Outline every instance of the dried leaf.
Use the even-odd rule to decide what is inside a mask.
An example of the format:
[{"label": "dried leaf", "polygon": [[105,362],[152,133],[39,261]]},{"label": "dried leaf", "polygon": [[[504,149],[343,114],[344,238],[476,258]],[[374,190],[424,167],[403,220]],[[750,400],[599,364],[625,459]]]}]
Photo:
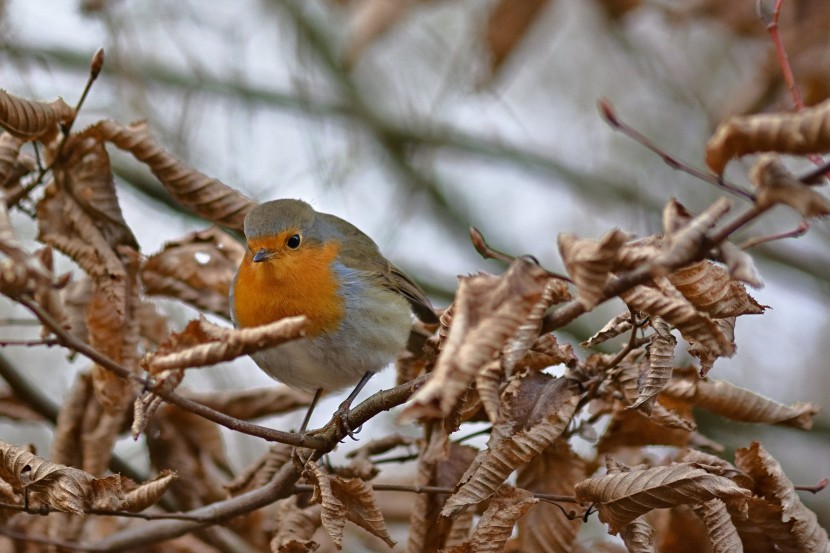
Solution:
[{"label": "dried leaf", "polygon": [[673,411],[668,411],[659,401],[654,407],[650,418],[641,412],[626,409],[614,411],[610,422],[597,443],[597,451],[601,454],[614,451],[620,448],[635,447],[649,445],[665,445],[679,447],[685,447],[689,443],[691,436],[690,432],[695,428],[691,413],[691,406],[687,404],[685,412],[677,414]]},{"label": "dried leaf", "polygon": [[119,507],[124,500],[119,475],[98,479],[81,470],[45,461],[26,450],[0,440],[0,478],[11,484],[16,492],[21,493],[26,489],[31,499],[35,499],[56,510],[81,515],[92,508]]},{"label": "dried leaf", "polygon": [[124,498],[124,502],[121,508],[129,512],[139,512],[158,502],[173,482],[178,477],[175,472],[164,470],[154,479],[146,482],[127,492]]},{"label": "dried leaf", "polygon": [[[715,361],[720,357],[720,354],[707,348],[707,347],[694,341],[687,350],[689,354],[699,359],[701,365],[699,372],[700,376],[706,376],[713,366]],[[735,335],[734,331],[736,322],[736,317],[727,317],[729,318],[717,319],[714,321],[721,329],[723,333],[732,345],[734,351],[738,350],[735,344]]]},{"label": "dried leaf", "polygon": [[142,123],[125,127],[111,121],[102,121],[84,131],[85,136],[92,136],[111,142],[121,149],[130,152],[134,157],[148,166],[153,173],[178,202],[200,216],[214,223],[233,230],[242,231],[245,214],[257,204],[217,179],[212,179],[193,169],[189,168],[159,147],[149,133],[146,124]]},{"label": "dried leaf", "polygon": [[290,461],[294,447],[275,442],[265,453],[243,470],[239,472],[233,480],[224,486],[231,495],[237,495],[242,492],[264,486],[271,480],[278,470]]},{"label": "dried leaf", "polygon": [[[575,454],[565,440],[558,440],[525,465],[519,467],[517,474],[517,486],[534,493],[565,495],[572,494],[574,486],[588,476],[585,461]],[[583,522],[579,517],[569,521],[556,506],[542,502],[537,505],[518,522],[518,533],[520,550],[529,552],[566,553],[570,551]]]},{"label": "dried leaf", "polygon": [[321,518],[323,527],[338,548],[342,547],[343,530],[347,519],[380,538],[392,548],[395,544],[388,532],[382,514],[376,505],[371,485],[359,479],[344,479],[324,474],[315,463],[310,461],[306,465],[304,475],[315,487],[313,499],[322,504]]},{"label": "dried leaf", "polygon": [[674,364],[674,352],[676,345],[676,339],[672,336],[670,326],[660,317],[653,317],[651,324],[655,330],[648,349],[648,367],[644,381],[640,387],[637,399],[630,407],[634,409],[642,408],[644,412],[651,414],[656,396],[664,389],[670,380]]},{"label": "dried leaf", "polygon": [[[684,402],[678,406],[678,412],[669,410],[662,402],[666,402],[666,398],[661,396],[658,401],[652,404],[650,413],[646,413],[641,410],[637,412],[656,424],[667,428],[683,430],[689,432],[695,430],[696,426],[692,418],[690,406]],[[627,406],[631,406],[640,396],[641,371],[639,365],[624,362],[619,365],[620,370],[615,380],[616,387],[622,394]],[[617,411],[608,430],[618,431],[623,430],[624,435],[629,433],[623,428],[631,423],[633,433],[638,434],[643,437],[658,435],[665,431],[640,421],[635,422],[629,417],[624,416],[618,417],[621,413]],[[689,437],[680,433],[668,438],[674,443],[685,443]],[[604,435],[602,440],[606,440],[608,436]]]},{"label": "dried leaf", "polygon": [[581,343],[582,347],[588,349],[601,344],[631,330],[632,326],[631,317],[631,312],[626,310],[616,316],[607,323],[596,333],[587,340]]},{"label": "dried leaf", "polygon": [[665,394],[691,403],[725,417],[744,422],[785,425],[807,430],[812,427],[813,418],[818,412],[818,406],[811,403],[797,403],[787,406],[765,397],[722,380],[700,379],[686,379],[673,382],[665,389]]},{"label": "dried leaf", "polygon": [[558,279],[548,279],[541,297],[537,300],[532,309],[526,316],[524,321],[502,347],[501,356],[501,364],[504,370],[504,374],[508,378],[512,375],[517,363],[523,358],[539,337],[543,317],[548,308],[555,304],[571,298],[565,281]]},{"label": "dried leaf", "polygon": [[169,404],[164,404],[149,423],[146,435],[147,445],[152,466],[160,471],[167,470],[175,472],[179,478],[172,482],[169,488],[183,510],[191,509],[227,498],[222,484],[231,473],[225,453],[225,448],[218,425],[199,416]]},{"label": "dried leaf", "polygon": [[572,234],[564,233],[560,234],[557,239],[560,253],[569,274],[579,290],[578,300],[586,310],[590,310],[603,299],[605,285],[612,276],[612,272],[615,268],[619,249],[631,237],[617,228],[608,233],[599,240],[581,239]]},{"label": "dried leaf", "polygon": [[455,302],[452,324],[447,339],[444,343],[431,379],[413,396],[399,418],[404,421],[422,417],[444,418],[450,413],[461,398],[476,375],[521,329],[540,301],[545,301],[545,293],[550,276],[537,265],[519,258],[509,268],[505,274],[500,277],[481,275],[461,279]]},{"label": "dried leaf", "polygon": [[[778,513],[777,522],[780,528],[786,528],[797,551],[808,551],[825,552],[830,551],[830,543],[827,532],[819,525],[815,514],[802,503],[791,481],[786,477],[780,464],[755,440],[748,448],[739,449],[735,455],[735,465],[754,479],[755,485],[752,493],[761,498]],[[774,543],[778,543],[772,534],[770,538]],[[784,542],[779,544],[786,551]]]},{"label": "dried leaf", "polygon": [[748,314],[762,314],[766,308],[752,298],[741,283],[731,279],[728,272],[710,261],[704,260],[677,270],[666,276],[676,289],[698,309],[708,314],[714,318],[722,318],[733,317]]},{"label": "dried leaf", "polygon": [[212,341],[195,345],[170,353],[171,345],[189,339],[188,334],[195,334],[195,327],[206,324],[199,320],[192,321],[182,333],[172,335],[170,343],[161,345],[157,352],[145,354],[140,363],[150,372],[155,373],[176,369],[209,366],[281,344],[302,337],[307,323],[306,316],[284,318],[263,326],[240,329],[222,329],[221,341]]},{"label": "dried leaf", "polygon": [[524,371],[531,371],[538,372],[545,368],[562,364],[572,368],[577,362],[577,358],[574,352],[572,344],[559,344],[554,334],[549,333],[540,336],[517,364],[515,372]]},{"label": "dried leaf", "polygon": [[654,529],[643,517],[639,517],[622,528],[620,532],[620,536],[625,544],[630,553],[657,553],[653,541],[653,535]]},{"label": "dried leaf", "polygon": [[81,466],[83,462],[82,455],[82,448],[78,447],[82,440],[84,429],[84,414],[89,404],[94,402],[91,375],[87,372],[79,372],[72,387],[64,399],[58,414],[51,454],[53,462],[73,466]]},{"label": "dried leaf", "polygon": [[698,515],[704,524],[711,544],[713,553],[740,553],[744,551],[742,542],[725,503],[718,499],[713,499],[692,507],[694,512]]},{"label": "dried leaf", "polygon": [[189,234],[179,240],[167,242],[161,251],[149,257],[140,270],[146,294],[173,297],[227,319],[229,315],[229,292],[231,283],[244,253],[243,245],[215,227]]},{"label": "dried leaf", "polygon": [[128,294],[138,293],[128,289],[135,275],[127,273],[124,262],[113,250],[89,215],[70,197],[58,189],[53,183],[47,187],[43,197],[37,206],[37,215],[39,230],[38,239],[54,247],[74,260],[93,280],[98,288],[105,294],[120,320],[126,320],[127,316]]},{"label": "dried leaf", "polygon": [[579,391],[575,381],[565,378],[554,378],[547,374],[530,373],[514,380],[504,393],[505,411],[505,421],[494,426],[488,441],[488,449],[480,452],[461,480],[462,485],[448,501],[442,511],[442,516],[452,517],[469,507],[489,498],[504,482],[509,475],[520,466],[530,461],[557,440],[573,418],[579,398]]},{"label": "dried leaf", "polygon": [[725,241],[718,247],[723,261],[726,265],[732,278],[746,283],[758,288],[762,288],[764,284],[760,274],[754,263],[753,258],[746,252],[729,241]]},{"label": "dried leaf", "polygon": [[708,315],[701,313],[687,300],[664,278],[656,278],[657,288],[643,285],[637,286],[621,294],[621,298],[634,310],[643,312],[652,316],[659,316],[663,318],[674,327],[678,329],[687,341],[699,342],[713,351],[724,356],[731,356],[734,352],[734,348],[731,342],[721,329]]},{"label": "dried leaf", "polygon": [[75,116],[75,111],[59,98],[50,103],[37,102],[24,99],[10,94],[0,89],[0,126],[16,137],[26,140],[32,140],[42,137],[47,134],[57,134],[58,124],[72,120]]},{"label": "dried leaf", "polygon": [[4,188],[6,183],[8,182],[18,162],[19,152],[24,141],[7,132],[3,132],[0,136],[0,188]]},{"label": "dried leaf", "polygon": [[320,546],[311,539],[316,530],[321,526],[321,506],[316,504],[300,509],[296,495],[277,502],[275,517],[278,525],[277,530],[270,543],[271,553],[301,553],[314,551]]},{"label": "dried leaf", "polygon": [[664,267],[675,268],[695,257],[701,247],[703,241],[707,239],[707,234],[731,208],[731,202],[725,197],[721,196],[705,210],[690,220],[685,225],[682,217],[672,222],[666,217],[664,221],[667,227],[664,231],[665,235],[661,241],[662,251],[652,263],[657,267]]},{"label": "dried leaf", "polygon": [[[472,522],[458,519],[452,524],[445,518],[439,516],[448,494],[417,494],[411,511],[407,551],[425,553],[438,550],[452,544],[460,538],[466,539]],[[434,429],[430,436],[430,442],[420,452],[415,485],[428,486],[455,487],[475,457],[477,450],[471,447],[449,442],[446,434],[439,429]]]},{"label": "dried leaf", "polygon": [[530,492],[507,485],[502,485],[496,493],[479,521],[473,534],[467,543],[445,550],[449,553],[471,551],[478,553],[497,553],[503,551],[506,541],[510,537],[517,522],[531,507],[539,502]]},{"label": "dried leaf", "polygon": [[54,162],[53,171],[55,182],[59,189],[69,194],[78,205],[89,217],[111,248],[115,249],[121,244],[137,250],[138,244],[131,230],[124,219],[118,200],[109,156],[102,142],[82,133],[70,136],[65,142],[59,159]]},{"label": "dried leaf", "polygon": [[539,14],[549,2],[549,0],[524,0],[520,3],[509,0],[500,0],[492,10],[488,21],[485,38],[485,43],[490,55],[490,75],[496,75],[504,63],[525,35],[533,22],[538,18]]},{"label": "dried leaf", "polygon": [[760,158],[750,171],[750,179],[757,188],[756,199],[756,205],[762,208],[771,207],[777,204],[782,204],[790,206],[806,218],[830,215],[830,200],[817,192],[811,187],[801,182],[786,169],[778,157],[773,155],[765,155]]},{"label": "dried leaf", "polygon": [[609,533],[615,534],[636,518],[654,509],[672,507],[685,504],[694,504],[718,497],[737,511],[746,510],[746,504],[750,493],[726,478],[714,475],[692,464],[683,463],[595,477],[577,484],[575,491],[578,501],[595,503],[601,521],[609,524]]},{"label": "dried leaf", "polygon": [[500,403],[501,385],[505,376],[505,372],[499,359],[493,359],[488,363],[476,374],[475,381],[476,390],[489,420],[496,423],[501,417],[500,412]]},{"label": "dried leaf", "polygon": [[757,152],[775,152],[793,154],[819,153],[830,149],[830,127],[828,123],[830,112],[830,101],[826,101],[816,106],[807,108],[795,113],[774,113],[732,117],[720,124],[706,145],[706,163],[714,173],[721,174],[729,161],[733,158]]}]

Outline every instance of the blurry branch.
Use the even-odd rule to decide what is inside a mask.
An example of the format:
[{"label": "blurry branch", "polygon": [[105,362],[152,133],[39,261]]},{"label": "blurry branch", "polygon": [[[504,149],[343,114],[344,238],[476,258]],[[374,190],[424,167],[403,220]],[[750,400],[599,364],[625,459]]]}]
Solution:
[{"label": "blurry branch", "polygon": [[121,365],[77,338],[63,328],[38,304],[22,297],[19,302],[33,312],[50,331],[54,333],[62,345],[88,358],[119,377],[129,380],[151,391],[170,403],[233,430],[259,437],[269,441],[273,441],[301,447],[324,448],[326,444],[319,437],[279,431],[234,418],[160,387],[151,387],[151,382],[143,377],[134,374]]},{"label": "blurry branch", "polygon": [[[23,376],[4,356],[0,353],[0,376],[14,392],[15,396],[54,425],[57,421],[59,407]],[[109,466],[112,471],[128,477],[137,482],[148,480],[147,476],[142,474],[123,460],[113,453]]]},{"label": "blurry branch", "polygon": [[[127,547],[146,545],[174,538],[210,525],[259,509],[294,493],[296,483],[301,475],[294,463],[286,463],[266,485],[233,498],[181,513],[188,520],[173,520],[151,521],[113,534],[94,544],[83,544],[81,549],[87,551],[115,551]],[[357,428],[381,412],[402,404],[427,380],[427,374],[416,379],[391,389],[375,393],[349,412],[349,426]],[[325,442],[325,447],[312,454],[312,459],[318,459],[335,448],[344,434],[335,420],[314,437]]]},{"label": "blurry branch", "polygon": [[58,407],[36,387],[20,374],[14,366],[10,363],[6,357],[0,354],[0,376],[10,387],[16,396],[28,406],[53,424],[57,422]]},{"label": "blurry branch", "polygon": [[[323,33],[302,14],[297,12],[299,30],[304,30],[320,56],[331,61],[326,66],[349,95],[347,103],[312,98],[302,93],[284,92],[243,84],[235,80],[224,80],[203,75],[197,78],[159,64],[131,59],[133,71],[145,78],[170,87],[225,96],[247,103],[300,111],[312,116],[335,116],[352,118],[365,124],[386,148],[399,150],[397,154],[390,152],[394,162],[404,154],[407,147],[441,149],[474,155],[490,161],[497,161],[510,164],[522,169],[555,177],[581,195],[603,193],[618,199],[632,199],[635,195],[627,185],[580,170],[552,157],[530,150],[472,134],[444,125],[440,126],[412,121],[393,122],[371,111],[362,101],[353,83],[328,44]],[[64,49],[30,46],[14,46],[10,55],[24,56],[54,61],[64,67],[86,72],[89,66],[88,53]],[[652,206],[657,211],[662,205],[655,199]],[[116,66],[111,72],[119,71]]]}]

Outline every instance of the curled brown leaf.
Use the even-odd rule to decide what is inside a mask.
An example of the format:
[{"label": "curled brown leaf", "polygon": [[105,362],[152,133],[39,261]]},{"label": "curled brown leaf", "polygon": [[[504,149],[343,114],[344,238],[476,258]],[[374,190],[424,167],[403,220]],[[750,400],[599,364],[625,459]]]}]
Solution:
[{"label": "curled brown leaf", "polygon": [[117,508],[123,503],[123,492],[118,475],[98,479],[79,469],[49,462],[23,449],[8,443],[0,441],[0,478],[11,484],[15,492],[22,493],[26,489],[31,499],[35,499],[56,510],[81,515],[94,508],[113,507]]},{"label": "curled brown leaf", "polygon": [[608,524],[610,533],[617,533],[636,518],[654,509],[671,507],[687,504],[695,504],[715,498],[721,499],[738,512],[746,510],[747,500],[751,494],[727,478],[714,475],[692,464],[681,463],[595,477],[579,483],[575,488],[576,496],[579,501],[593,503],[598,509],[600,520]]},{"label": "curled brown leaf", "polygon": [[545,301],[545,293],[550,278],[547,272],[534,263],[518,258],[502,276],[480,275],[461,279],[453,309],[452,326],[440,352],[432,378],[413,396],[400,416],[400,420],[411,420],[422,417],[443,418],[451,412],[477,374],[522,328],[540,301]]},{"label": "curled brown leaf", "polygon": [[760,158],[750,172],[750,179],[757,188],[756,199],[756,205],[761,208],[767,208],[779,204],[788,205],[797,211],[805,218],[824,216],[830,215],[830,201],[811,187],[801,182],[785,168],[779,157],[772,155],[765,155]]},{"label": "curled brown leaf", "polygon": [[140,270],[147,294],[166,296],[175,298],[227,319],[230,312],[228,296],[231,283],[244,253],[244,246],[216,227],[206,229],[189,234],[180,239],[166,243],[162,250],[150,256]]},{"label": "curled brown leaf", "polygon": [[725,503],[718,499],[713,499],[691,507],[704,524],[711,544],[713,553],[742,553],[745,549]]},{"label": "curled brown leaf", "polygon": [[381,512],[375,502],[373,490],[370,484],[358,479],[344,479],[327,475],[312,460],[306,464],[304,474],[314,487],[314,500],[322,504],[321,518],[323,527],[338,549],[342,547],[343,530],[347,519],[380,538],[392,548],[395,544],[388,532]]},{"label": "curled brown leaf", "polygon": [[[285,318],[263,326],[240,329],[223,329],[221,341],[214,339],[205,343],[200,343],[169,353],[170,346],[160,347],[158,352],[146,354],[141,361],[142,366],[151,373],[161,372],[176,369],[209,366],[281,344],[302,337],[307,323],[306,316]],[[194,324],[199,324],[198,321],[192,321],[182,334],[193,332]],[[174,343],[183,339],[179,336],[172,339]]]},{"label": "curled brown leaf", "polygon": [[75,111],[60,98],[50,103],[39,102],[23,99],[0,89],[0,126],[16,137],[26,140],[32,140],[43,137],[48,134],[57,134],[59,124],[69,121],[75,117]]},{"label": "curled brown leaf", "polygon": [[818,407],[811,403],[797,403],[787,406],[748,390],[722,380],[696,379],[674,380],[665,390],[665,394],[690,402],[697,406],[731,419],[746,422],[770,424],[779,424],[804,429],[811,428],[814,416],[818,413]]},{"label": "curled brown leaf", "polygon": [[632,409],[642,408],[646,413],[651,413],[656,397],[666,386],[670,380],[674,364],[674,353],[676,345],[676,339],[672,336],[670,326],[660,317],[653,317],[651,324],[655,330],[648,348],[648,366],[644,381],[639,388],[638,397],[631,406]]},{"label": "curled brown leaf", "polygon": [[826,101],[818,105],[804,109],[796,113],[773,113],[731,117],[719,125],[706,145],[706,163],[714,173],[721,174],[729,161],[736,157],[758,152],[775,152],[793,154],[819,153],[830,149],[830,101]]},{"label": "curled brown leaf", "polygon": [[82,133],[71,135],[64,143],[60,158],[56,160],[52,168],[56,185],[61,190],[70,195],[77,204],[89,217],[112,249],[120,245],[125,245],[137,250],[138,244],[131,230],[124,219],[118,199],[109,156],[102,141],[87,136]]},{"label": "curled brown leaf", "polygon": [[615,269],[619,250],[630,237],[619,229],[614,229],[598,240],[581,239],[572,234],[564,233],[560,234],[557,239],[560,253],[569,275],[573,280],[579,290],[578,301],[588,310],[592,309],[603,297],[605,285]]},{"label": "curled brown leaf", "polygon": [[[517,486],[534,493],[565,495],[572,494],[574,486],[588,476],[586,462],[573,452],[569,444],[564,440],[557,440],[527,464],[520,466],[517,472]],[[570,551],[582,525],[581,519],[568,520],[556,506],[541,501],[518,521],[518,537],[522,551]]]},{"label": "curled brown leaf", "polygon": [[296,495],[276,502],[276,519],[278,523],[278,527],[270,543],[271,553],[293,553],[314,552],[319,546],[312,539],[314,533],[321,524],[321,506],[316,504],[302,508],[298,505],[298,501]]},{"label": "curled brown leaf", "polygon": [[163,470],[156,478],[145,482],[126,493],[124,498],[124,502],[121,508],[129,512],[139,512],[158,502],[173,482],[177,477],[176,473],[171,471]]},{"label": "curled brown leaf", "polygon": [[501,486],[482,515],[471,537],[463,544],[448,549],[447,553],[471,551],[478,553],[497,553],[503,551],[506,542],[512,533],[517,521],[532,507],[540,501],[530,492],[506,484]]},{"label": "curled brown leaf", "polygon": [[668,279],[693,306],[715,318],[724,318],[750,314],[762,314],[766,308],[749,295],[741,283],[731,279],[728,271],[710,261],[704,260],[682,268],[667,275]]},{"label": "curled brown leaf", "polygon": [[680,332],[688,341],[699,342],[711,350],[723,356],[731,356],[734,352],[734,346],[719,326],[707,315],[700,312],[664,278],[657,278],[658,287],[639,285],[621,294],[622,299],[632,308],[650,315],[662,317]]},{"label": "curled brown leaf", "polygon": [[84,131],[84,135],[91,136],[111,142],[121,149],[128,151],[137,159],[147,165],[154,174],[179,203],[205,219],[233,230],[242,231],[244,218],[248,211],[256,205],[253,201],[217,179],[213,179],[185,165],[158,146],[144,123],[127,126],[122,126],[112,121],[102,121]]},{"label": "curled brown leaf", "polygon": [[657,553],[653,541],[654,528],[642,517],[638,517],[633,521],[623,527],[620,532],[620,536],[628,549],[629,553]]},{"label": "curled brown leaf", "polygon": [[624,311],[613,318],[608,322],[598,331],[585,341],[581,343],[581,346],[586,349],[594,347],[614,338],[628,331],[633,327],[631,311]]},{"label": "curled brown leaf", "polygon": [[544,373],[530,373],[514,379],[504,392],[505,412],[504,422],[494,425],[486,450],[480,451],[462,479],[460,488],[447,502],[442,511],[442,516],[452,517],[466,509],[492,496],[514,470],[533,459],[558,439],[573,417],[579,398],[579,391],[575,381],[565,378],[554,378]]},{"label": "curled brown leaf", "polygon": [[786,538],[779,542],[774,535],[769,537],[782,548],[795,547],[797,551],[810,551],[825,552],[830,550],[830,543],[827,532],[818,523],[816,514],[802,503],[792,483],[776,459],[771,455],[756,441],[747,448],[739,449],[735,455],[735,465],[754,479],[755,485],[752,491],[764,503],[764,507],[756,503],[755,507],[766,512],[770,522],[775,522],[779,530],[786,531]]}]

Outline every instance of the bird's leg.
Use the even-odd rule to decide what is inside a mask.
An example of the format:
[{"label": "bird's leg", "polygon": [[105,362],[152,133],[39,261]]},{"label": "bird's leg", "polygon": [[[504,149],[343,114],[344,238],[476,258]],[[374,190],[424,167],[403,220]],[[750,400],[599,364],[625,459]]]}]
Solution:
[{"label": "bird's leg", "polygon": [[314,409],[321,395],[323,390],[322,388],[318,388],[309,406],[299,431],[300,435],[306,433],[307,427]]},{"label": "bird's leg", "polygon": [[353,431],[350,427],[348,420],[348,416],[350,412],[351,404],[373,375],[373,372],[366,372],[353,390],[344,402],[343,401],[333,415],[333,420],[336,420],[339,427],[344,433],[357,442],[355,435],[360,429]]}]

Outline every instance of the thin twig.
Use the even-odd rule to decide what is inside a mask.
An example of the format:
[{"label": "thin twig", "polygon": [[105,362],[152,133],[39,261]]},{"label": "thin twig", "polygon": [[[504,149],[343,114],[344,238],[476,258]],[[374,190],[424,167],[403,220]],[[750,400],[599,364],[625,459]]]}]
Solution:
[{"label": "thin twig", "polygon": [[824,490],[830,483],[830,479],[824,478],[816,484],[812,486],[793,486],[796,490],[809,492],[815,494],[816,494]]},{"label": "thin twig", "polygon": [[673,169],[681,171],[732,193],[749,201],[754,201],[754,195],[733,184],[726,182],[720,177],[711,173],[694,168],[689,164],[669,154],[640,132],[621,120],[616,114],[612,104],[607,99],[603,99],[598,102],[599,110],[605,120],[612,128],[621,132],[631,138],[659,156],[663,161]]},{"label": "thin twig", "polygon": [[[757,7],[757,12],[764,23],[775,48],[779,66],[781,69],[784,80],[792,98],[795,109],[799,112],[804,109],[804,102],[799,88],[795,79],[786,49],[783,43],[783,39],[780,33],[779,21],[783,0],[777,0],[771,14],[765,9],[765,0],[758,0]],[[819,167],[823,167],[826,163],[819,154],[809,154],[805,157]]]},{"label": "thin twig", "polygon": [[810,228],[810,222],[804,219],[794,230],[771,235],[752,238],[742,242],[739,246],[741,249],[746,250],[757,246],[766,243],[782,239],[793,238],[799,237],[807,233]]},{"label": "thin twig", "polygon": [[[495,259],[509,264],[515,261],[517,257],[500,251],[490,246],[486,241],[482,233],[475,227],[470,227],[469,232],[472,244],[478,253],[485,259]],[[555,273],[543,268],[535,257],[531,256],[523,256],[523,258],[528,259],[535,264],[547,272],[549,276],[572,283],[573,282],[569,277]]]}]

